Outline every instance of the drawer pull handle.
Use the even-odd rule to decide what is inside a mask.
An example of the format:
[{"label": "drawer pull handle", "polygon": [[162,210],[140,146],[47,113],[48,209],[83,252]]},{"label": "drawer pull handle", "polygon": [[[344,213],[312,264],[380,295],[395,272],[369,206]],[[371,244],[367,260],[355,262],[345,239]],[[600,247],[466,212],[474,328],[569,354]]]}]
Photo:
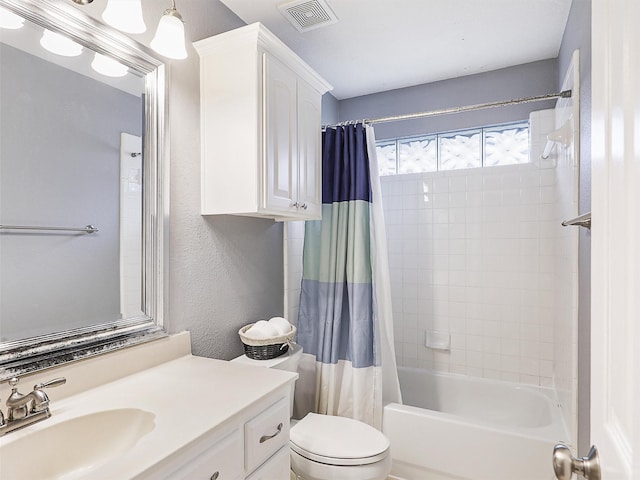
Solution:
[{"label": "drawer pull handle", "polygon": [[279,423],[277,427],[277,431],[274,434],[270,435],[264,435],[260,437],[259,442],[259,443],[263,443],[275,437],[281,433],[283,427],[283,423]]},{"label": "drawer pull handle", "polygon": [[219,477],[219,471],[216,471],[210,478],[210,480],[217,480]]}]

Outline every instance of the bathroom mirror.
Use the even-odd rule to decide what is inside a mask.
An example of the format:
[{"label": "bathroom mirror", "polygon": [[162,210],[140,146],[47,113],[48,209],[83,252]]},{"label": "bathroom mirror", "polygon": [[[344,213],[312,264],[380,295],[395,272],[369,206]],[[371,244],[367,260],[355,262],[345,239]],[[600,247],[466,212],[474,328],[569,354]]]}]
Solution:
[{"label": "bathroom mirror", "polygon": [[2,104],[0,123],[0,380],[164,336],[162,325],[166,305],[164,293],[168,218],[168,174],[166,124],[166,85],[164,65],[148,49],[63,2],[48,0],[0,0],[0,100]]}]

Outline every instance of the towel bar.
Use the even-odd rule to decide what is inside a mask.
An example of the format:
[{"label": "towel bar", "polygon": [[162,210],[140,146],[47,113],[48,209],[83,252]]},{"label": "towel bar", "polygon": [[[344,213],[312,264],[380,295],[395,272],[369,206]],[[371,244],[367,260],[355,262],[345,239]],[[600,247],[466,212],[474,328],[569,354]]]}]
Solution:
[{"label": "towel bar", "polygon": [[57,227],[53,226],[49,227],[45,226],[33,226],[11,225],[0,225],[0,230],[25,230],[48,231],[64,231],[81,232],[91,234],[99,231],[99,229],[92,225],[87,225],[84,227],[77,228],[71,227]]}]

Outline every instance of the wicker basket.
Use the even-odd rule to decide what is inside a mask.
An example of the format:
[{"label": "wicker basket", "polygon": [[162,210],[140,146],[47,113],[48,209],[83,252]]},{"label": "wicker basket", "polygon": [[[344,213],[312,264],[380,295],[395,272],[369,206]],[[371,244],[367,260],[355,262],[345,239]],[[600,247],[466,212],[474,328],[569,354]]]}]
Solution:
[{"label": "wicker basket", "polygon": [[267,339],[254,339],[246,337],[244,333],[255,324],[252,323],[241,328],[238,333],[244,346],[245,353],[249,358],[257,360],[267,360],[275,358],[287,352],[289,348],[289,344],[296,334],[296,327],[292,324],[292,330],[285,335],[274,337]]}]

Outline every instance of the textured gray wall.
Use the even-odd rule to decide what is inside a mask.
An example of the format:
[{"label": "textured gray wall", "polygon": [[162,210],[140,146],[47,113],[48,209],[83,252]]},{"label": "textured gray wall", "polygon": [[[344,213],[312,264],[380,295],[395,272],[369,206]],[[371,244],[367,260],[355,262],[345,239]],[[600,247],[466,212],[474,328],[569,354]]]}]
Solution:
[{"label": "textured gray wall", "polygon": [[[240,327],[255,320],[283,314],[283,279],[282,224],[267,220],[226,216],[212,216],[204,217],[200,215],[200,133],[199,56],[191,46],[187,60],[171,62],[170,113],[171,146],[170,229],[170,313],[167,327],[170,332],[191,330],[193,354],[229,360],[242,353],[242,345],[237,334]],[[218,1],[199,0],[180,3],[179,8],[185,20],[191,40],[196,41],[244,25],[242,21]],[[147,17],[158,14],[158,4],[154,2],[144,4]]]},{"label": "textured gray wall", "polygon": [[[575,49],[580,49],[580,172],[579,199],[579,212],[583,213],[591,210],[591,0],[573,0],[572,6],[558,59],[559,63],[558,81],[560,85]],[[590,232],[580,228],[579,239],[579,288],[578,333],[578,452],[587,452],[590,445],[590,343],[591,243]]]},{"label": "textured gray wall", "polygon": [[0,143],[0,223],[19,225],[72,226],[96,225],[101,231],[91,235],[72,235],[65,233],[4,232],[0,237],[0,334],[3,340],[21,338],[110,321],[118,317],[120,311],[119,294],[119,152],[121,131],[141,136],[142,120],[141,99],[0,43],[2,63],[0,82],[0,131],[2,135]]},{"label": "textured gray wall", "polygon": [[[557,63],[555,59],[550,59],[479,74],[466,76],[437,82],[347,99],[340,101],[339,108],[340,121],[366,119],[427,111],[444,108],[506,100],[555,92],[557,88]],[[445,131],[528,119],[529,111],[553,108],[555,100],[527,104],[417,120],[399,121],[375,126],[376,140]]]}]

